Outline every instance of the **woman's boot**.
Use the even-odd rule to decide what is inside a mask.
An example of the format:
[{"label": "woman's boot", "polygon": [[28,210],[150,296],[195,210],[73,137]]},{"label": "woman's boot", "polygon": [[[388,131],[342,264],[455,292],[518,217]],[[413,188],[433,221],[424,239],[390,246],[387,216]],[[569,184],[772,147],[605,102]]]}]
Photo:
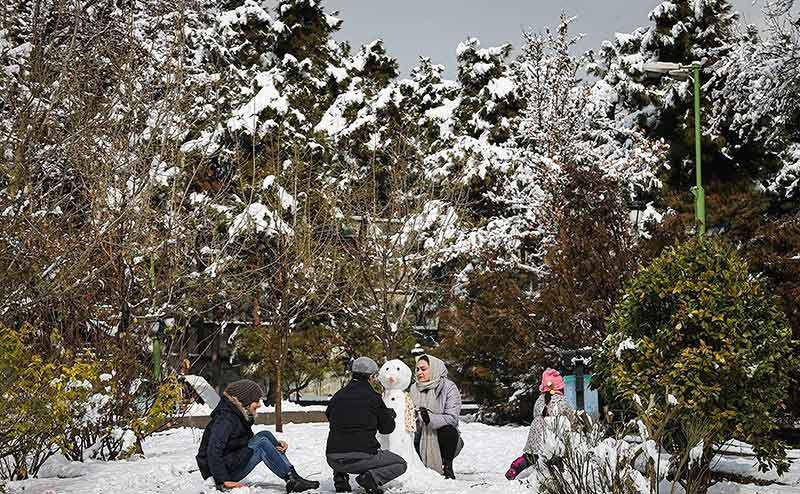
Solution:
[{"label": "woman's boot", "polygon": [[291,468],[285,480],[287,493],[297,492],[301,492],[312,489],[318,489],[320,485],[318,481],[311,481],[302,477],[296,472],[294,468]]}]

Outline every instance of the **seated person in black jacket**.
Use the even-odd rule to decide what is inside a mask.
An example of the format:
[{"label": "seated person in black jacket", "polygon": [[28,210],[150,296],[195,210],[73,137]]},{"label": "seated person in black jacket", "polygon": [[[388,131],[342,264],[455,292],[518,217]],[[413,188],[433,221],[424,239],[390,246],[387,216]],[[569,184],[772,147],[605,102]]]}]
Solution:
[{"label": "seated person in black jacket", "polygon": [[398,455],[381,449],[375,433],[390,434],[395,428],[395,412],[386,407],[380,395],[373,390],[371,384],[378,372],[378,365],[369,357],[361,357],[352,362],[352,380],[332,397],[326,411],[330,426],[326,450],[327,462],[334,471],[334,485],[337,492],[350,492],[349,474],[359,474],[355,480],[369,494],[380,493],[379,487],[403,474],[407,467],[405,460]]},{"label": "seated person in black jacket", "polygon": [[272,433],[265,431],[260,432],[254,436],[251,428],[263,392],[258,384],[249,380],[239,380],[228,385],[220,402],[211,415],[211,421],[205,428],[196,460],[201,473],[204,479],[213,476],[218,489],[230,489],[245,486],[239,482],[248,475],[262,461],[271,471],[286,482],[287,493],[296,492],[319,488],[319,482],[309,481],[299,476],[285,455],[288,446],[287,442],[277,440]]}]

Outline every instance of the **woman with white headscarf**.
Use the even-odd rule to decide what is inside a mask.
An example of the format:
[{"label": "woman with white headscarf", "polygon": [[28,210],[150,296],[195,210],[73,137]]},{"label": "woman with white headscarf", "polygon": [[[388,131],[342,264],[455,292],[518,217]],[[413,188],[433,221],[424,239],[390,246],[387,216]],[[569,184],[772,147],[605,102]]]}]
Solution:
[{"label": "woman with white headscarf", "polygon": [[436,471],[450,479],[455,479],[452,463],[463,447],[463,442],[458,428],[461,405],[461,395],[455,383],[447,378],[448,372],[444,363],[438,358],[428,355],[418,357],[415,373],[415,383],[411,387],[411,396],[416,409],[418,426],[415,438],[415,447],[423,463],[429,468]]}]

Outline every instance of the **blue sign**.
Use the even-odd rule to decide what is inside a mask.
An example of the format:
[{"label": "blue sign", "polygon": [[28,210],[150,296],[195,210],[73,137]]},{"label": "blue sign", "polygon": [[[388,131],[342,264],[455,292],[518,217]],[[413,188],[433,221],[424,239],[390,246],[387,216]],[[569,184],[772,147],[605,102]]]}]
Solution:
[{"label": "blue sign", "polygon": [[[599,404],[597,391],[590,389],[591,377],[590,373],[583,376],[584,382],[584,396],[583,400],[584,404],[583,408],[587,414],[595,419],[599,417]],[[572,408],[577,410],[576,379],[575,375],[564,376],[565,390],[564,389],[565,397]]]}]

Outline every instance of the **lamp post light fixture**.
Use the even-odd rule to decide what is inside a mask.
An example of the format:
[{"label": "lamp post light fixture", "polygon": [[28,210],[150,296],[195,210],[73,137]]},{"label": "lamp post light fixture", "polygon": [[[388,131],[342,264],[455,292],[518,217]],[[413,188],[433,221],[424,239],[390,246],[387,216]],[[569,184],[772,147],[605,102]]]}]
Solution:
[{"label": "lamp post light fixture", "polygon": [[700,70],[703,65],[699,62],[693,62],[689,65],[667,62],[652,62],[643,64],[642,68],[648,76],[660,77],[665,75],[682,80],[688,79],[693,80],[694,86],[695,153],[696,171],[696,185],[690,190],[695,198],[695,217],[698,224],[698,234],[702,236],[706,231],[705,193],[702,184],[701,144],[700,87]]}]

